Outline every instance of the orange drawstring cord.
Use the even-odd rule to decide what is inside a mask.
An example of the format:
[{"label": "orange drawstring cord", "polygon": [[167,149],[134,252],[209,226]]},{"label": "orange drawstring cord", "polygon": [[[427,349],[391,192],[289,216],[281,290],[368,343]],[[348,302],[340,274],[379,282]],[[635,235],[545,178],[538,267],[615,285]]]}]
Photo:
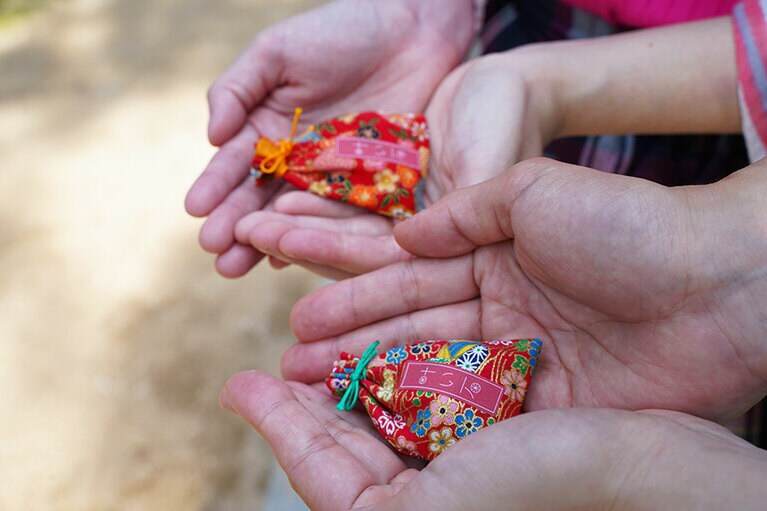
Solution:
[{"label": "orange drawstring cord", "polygon": [[303,109],[296,107],[291,130],[290,137],[279,141],[279,145],[269,139],[264,137],[260,138],[256,146],[255,155],[263,158],[259,166],[261,173],[266,174],[272,174],[277,178],[282,177],[288,169],[287,161],[286,161],[292,150],[296,133],[299,118]]}]

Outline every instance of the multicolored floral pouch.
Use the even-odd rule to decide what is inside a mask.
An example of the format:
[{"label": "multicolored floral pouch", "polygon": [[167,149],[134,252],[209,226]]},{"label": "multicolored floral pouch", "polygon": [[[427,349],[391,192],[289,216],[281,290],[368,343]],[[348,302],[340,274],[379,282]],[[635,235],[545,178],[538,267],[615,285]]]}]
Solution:
[{"label": "multicolored floral pouch", "polygon": [[338,409],[350,410],[360,401],[380,433],[395,449],[404,454],[431,460],[457,442],[482,428],[520,413],[541,346],[541,341],[536,339],[519,339],[478,342],[463,340],[435,340],[397,347],[376,355],[377,340],[361,357],[342,352],[325,384],[334,394],[342,399]]},{"label": "multicolored floral pouch", "polygon": [[377,112],[366,112],[344,115],[311,126],[299,137],[294,137],[301,109],[297,109],[290,138],[275,142],[262,136],[256,144],[252,172],[259,186],[272,179],[281,178],[299,188],[327,198],[347,202],[390,217],[407,218],[420,209],[422,204],[420,186],[421,178],[426,176],[429,153],[429,141],[425,117],[417,114],[389,114]]}]

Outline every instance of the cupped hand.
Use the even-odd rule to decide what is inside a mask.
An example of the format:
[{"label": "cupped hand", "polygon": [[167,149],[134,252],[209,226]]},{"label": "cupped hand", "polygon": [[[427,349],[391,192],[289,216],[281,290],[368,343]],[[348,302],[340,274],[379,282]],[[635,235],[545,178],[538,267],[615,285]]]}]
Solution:
[{"label": "cupped hand", "polygon": [[[432,148],[425,186],[425,202],[428,206],[455,189],[479,183],[498,175],[515,162],[541,154],[548,115],[542,111],[546,93],[541,88],[533,95],[526,51],[487,56],[469,62],[454,70],[437,88],[426,111]],[[295,263],[328,277],[338,279],[371,271],[392,263],[409,259],[409,255],[392,238],[393,221],[357,207],[331,202],[306,192],[293,191],[275,200],[273,209],[251,213],[236,225],[236,238],[243,245],[249,244],[281,261]]]},{"label": "cupped hand", "polygon": [[422,111],[438,82],[463,58],[471,39],[473,19],[469,0],[428,0],[339,0],[273,26],[257,36],[235,63],[214,83],[208,94],[210,107],[209,139],[220,148],[187,195],[186,208],[191,215],[208,217],[200,232],[200,243],[206,250],[218,254],[217,268],[224,276],[238,276],[247,272],[262,256],[250,245],[235,243],[234,224],[250,212],[270,209],[281,188],[279,183],[257,190],[247,178],[255,141],[261,136],[283,138],[287,136],[295,106],[303,107],[302,125],[349,112],[370,109],[394,111]]},{"label": "cupped hand", "polygon": [[291,325],[299,341],[283,356],[283,374],[289,379],[313,382],[322,380],[341,350],[360,354],[372,340],[381,339],[383,348],[428,339],[485,339],[539,337],[545,342],[526,402],[526,410],[575,406],[593,406],[630,409],[661,408],[682,411],[713,419],[725,419],[742,413],[767,393],[767,347],[763,334],[767,309],[767,213],[762,197],[767,188],[763,175],[767,164],[754,165],[715,185],[670,189],[647,181],[539,159],[520,163],[500,177],[454,193],[395,228],[396,241],[418,258],[319,289],[298,302],[291,314]]},{"label": "cupped hand", "polygon": [[232,376],[221,395],[221,405],[245,419],[266,439],[295,489],[311,509],[335,511],[353,509],[388,510],[415,509],[443,511],[513,509],[546,510],[595,509],[760,509],[764,501],[764,479],[767,472],[767,455],[713,423],[679,413],[659,411],[633,412],[605,409],[563,409],[532,412],[487,427],[458,442],[421,470],[413,468],[384,444],[362,412],[338,412],[329,394],[301,384],[283,382],[264,373],[247,372]]}]

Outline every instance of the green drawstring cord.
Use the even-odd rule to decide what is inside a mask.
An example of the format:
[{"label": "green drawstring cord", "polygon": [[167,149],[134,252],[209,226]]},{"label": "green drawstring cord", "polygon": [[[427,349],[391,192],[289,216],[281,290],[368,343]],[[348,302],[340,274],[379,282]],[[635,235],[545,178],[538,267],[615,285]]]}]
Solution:
[{"label": "green drawstring cord", "polygon": [[353,409],[358,399],[359,389],[359,382],[366,372],[367,366],[370,362],[377,354],[376,349],[380,343],[377,339],[368,347],[359,360],[357,365],[350,377],[350,382],[341,400],[337,405],[337,409],[347,411]]}]

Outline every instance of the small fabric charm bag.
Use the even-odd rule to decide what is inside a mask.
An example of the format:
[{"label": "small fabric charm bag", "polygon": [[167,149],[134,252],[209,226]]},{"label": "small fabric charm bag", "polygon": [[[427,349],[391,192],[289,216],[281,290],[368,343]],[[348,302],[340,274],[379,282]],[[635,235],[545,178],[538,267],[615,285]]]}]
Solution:
[{"label": "small fabric charm bag", "polygon": [[520,413],[541,346],[541,341],[534,339],[482,341],[437,340],[396,347],[376,355],[377,340],[360,358],[343,352],[325,383],[333,394],[341,398],[338,409],[350,410],[360,401],[380,433],[395,449],[404,454],[431,460],[462,439],[493,423],[512,417]]},{"label": "small fabric charm bag", "polygon": [[426,176],[429,154],[429,141],[426,120],[422,115],[367,112],[344,115],[310,126],[301,136],[294,138],[301,109],[297,109],[290,138],[276,142],[264,137],[258,139],[252,164],[257,187],[273,179],[283,179],[300,189],[331,199],[346,202],[393,218],[407,218],[421,208],[421,179]]}]

